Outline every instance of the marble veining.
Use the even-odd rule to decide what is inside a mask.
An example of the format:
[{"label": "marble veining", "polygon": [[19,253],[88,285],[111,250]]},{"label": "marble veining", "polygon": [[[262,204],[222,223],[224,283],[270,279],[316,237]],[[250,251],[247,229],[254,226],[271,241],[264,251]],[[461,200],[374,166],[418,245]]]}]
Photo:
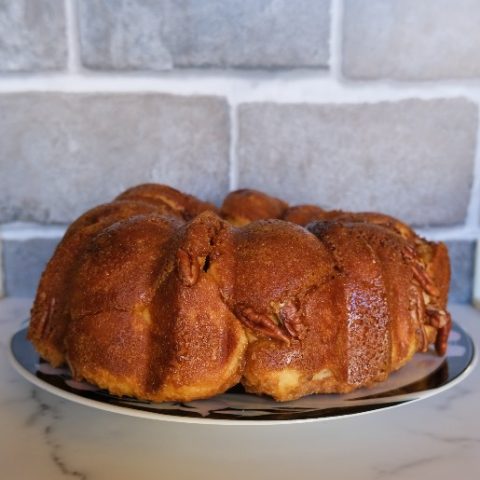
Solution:
[{"label": "marble veining", "polygon": [[437,400],[434,406],[435,409],[441,412],[448,412],[453,402],[461,398],[472,395],[478,395],[478,392],[473,389],[466,387],[465,384],[460,384],[454,389],[448,391],[440,397]]},{"label": "marble veining", "polygon": [[31,398],[36,406],[36,408],[26,420],[25,425],[29,427],[33,426],[37,423],[39,419],[44,419],[46,423],[43,427],[43,438],[50,451],[50,459],[65,477],[73,477],[82,480],[87,480],[87,475],[72,468],[68,465],[62,454],[62,445],[54,439],[55,425],[62,418],[57,407],[53,404],[48,404],[41,399],[38,393],[37,389],[31,389]]},{"label": "marble veining", "polygon": [[420,467],[426,466],[430,466],[442,458],[442,455],[434,455],[409,461],[388,469],[379,469],[375,478],[393,478],[401,476],[405,474],[413,475],[413,471]]},{"label": "marble veining", "polygon": [[[331,480],[353,478],[360,480],[383,479],[413,479],[431,477],[440,480],[455,478],[476,479],[480,470],[480,374],[478,368],[463,382],[447,392],[431,398],[396,408],[362,416],[319,423],[279,426],[237,427],[178,424],[133,418],[87,408],[59,398],[33,387],[19,376],[7,362],[8,340],[28,314],[29,300],[9,299],[0,301],[0,479],[51,480],[73,478],[85,480],[140,478],[146,480],[162,478],[180,480],[188,479],[235,480],[274,478],[280,480],[327,478]],[[452,306],[453,316],[480,344],[480,313],[469,307]]]},{"label": "marble veining", "polygon": [[434,441],[443,442],[448,444],[452,444],[457,445],[463,448],[474,447],[478,444],[480,444],[480,435],[472,436],[461,435],[455,434],[447,434],[427,432],[426,431],[414,432],[411,433],[416,433]]}]

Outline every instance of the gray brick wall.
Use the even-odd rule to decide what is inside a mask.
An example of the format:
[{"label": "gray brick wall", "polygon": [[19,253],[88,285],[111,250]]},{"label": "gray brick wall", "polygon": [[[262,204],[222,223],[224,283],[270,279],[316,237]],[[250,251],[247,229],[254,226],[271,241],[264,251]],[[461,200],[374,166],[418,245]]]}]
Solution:
[{"label": "gray brick wall", "polygon": [[[400,102],[363,105],[305,105],[251,104],[240,106],[238,150],[240,187],[266,188],[270,192],[294,202],[319,204],[329,209],[337,208],[362,211],[381,210],[417,225],[450,225],[464,223],[469,202],[477,128],[477,109],[475,105],[462,99],[428,101],[410,100]],[[455,168],[451,158],[455,158]]]},{"label": "gray brick wall", "polygon": [[0,221],[24,220],[43,222],[69,222],[92,206],[107,201],[129,186],[150,181],[167,183],[217,202],[228,190],[228,108],[225,100],[213,97],[160,95],[156,94],[128,95],[35,93],[30,94],[0,95],[0,158],[7,175],[0,175]]},{"label": "gray brick wall", "polygon": [[[0,299],[4,297],[5,293],[4,278],[5,271],[3,261],[3,244],[1,240],[0,243]],[[34,278],[38,281],[38,276]]]},{"label": "gray brick wall", "polygon": [[412,223],[428,238],[448,241],[452,260],[452,301],[464,303],[472,301],[475,244],[480,234],[480,160],[478,111],[480,104],[480,4],[473,0],[423,0],[318,0],[243,0],[174,1],[170,0],[20,0],[13,2],[0,0],[0,272],[0,295],[32,296],[42,269],[58,239],[61,228],[90,206],[108,200],[129,185],[147,181],[165,182],[218,203],[228,190],[243,187],[259,188],[293,202],[315,202],[329,208],[384,211]]},{"label": "gray brick wall", "polygon": [[86,67],[94,69],[125,69],[166,70],[176,67],[244,67],[248,68],[325,67],[328,61],[329,15],[329,0],[298,0],[294,2],[287,0],[204,0],[200,1],[192,0],[179,2],[175,0],[143,0],[131,2],[120,0],[103,1],[99,0],[81,0],[79,4],[81,50],[82,62]]},{"label": "gray brick wall", "polygon": [[459,303],[466,303],[472,301],[473,287],[474,264],[475,250],[475,243],[472,241],[451,241],[447,243],[451,262],[452,272],[449,301]]},{"label": "gray brick wall", "polygon": [[5,273],[4,278],[4,284],[5,294],[9,296],[30,297],[34,295],[41,274],[49,258],[51,257],[59,239],[36,238],[25,240],[4,240],[2,249],[4,269]]},{"label": "gray brick wall", "polygon": [[64,2],[56,0],[0,0],[0,72],[11,72],[53,70],[60,70],[66,66],[67,54],[67,44]]},{"label": "gray brick wall", "polygon": [[480,3],[475,0],[420,0],[344,0],[345,9],[343,29],[343,72],[347,78],[364,79],[434,80],[453,78],[478,78],[480,74],[480,56],[477,51],[480,44]]}]

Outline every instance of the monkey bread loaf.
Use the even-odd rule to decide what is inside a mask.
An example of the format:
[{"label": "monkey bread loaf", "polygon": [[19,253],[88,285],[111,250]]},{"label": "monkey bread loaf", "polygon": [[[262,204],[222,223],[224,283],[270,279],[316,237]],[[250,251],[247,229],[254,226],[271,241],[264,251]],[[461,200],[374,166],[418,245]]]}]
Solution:
[{"label": "monkey bread loaf", "polygon": [[217,395],[241,382],[248,392],[268,395],[282,402],[315,393],[342,393],[379,383],[410,360],[416,352],[426,352],[431,344],[439,355],[444,355],[452,320],[446,309],[450,272],[448,253],[444,244],[426,241],[400,221],[382,214],[327,211],[315,205],[289,206],[286,202],[253,190],[238,190],[227,195],[221,209],[164,185],[145,184],[127,190],[110,203],[94,207],[71,224],[42,275],[31,314],[28,336],[41,356],[55,367],[67,363],[75,379],[88,381],[116,395],[125,395],[152,401],[188,401]]}]

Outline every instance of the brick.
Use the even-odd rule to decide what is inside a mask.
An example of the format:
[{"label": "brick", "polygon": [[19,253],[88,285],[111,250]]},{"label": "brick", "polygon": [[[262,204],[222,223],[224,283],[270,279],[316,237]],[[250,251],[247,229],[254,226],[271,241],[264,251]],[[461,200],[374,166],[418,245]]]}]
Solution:
[{"label": "brick", "polygon": [[3,258],[3,245],[1,239],[0,241],[0,300],[5,294],[4,281],[4,277]]},{"label": "brick", "polygon": [[228,106],[222,98],[197,96],[187,97],[156,94],[32,94],[0,95],[0,168],[5,174],[0,175],[0,221],[22,220],[44,222],[67,223],[91,206],[110,200],[127,187],[144,182],[166,183],[217,203],[228,189],[229,125]]},{"label": "brick", "polygon": [[26,297],[30,297],[34,295],[42,272],[46,264],[52,255],[59,239],[53,239],[38,238],[27,240],[5,240],[3,246],[3,253],[5,292],[6,296]]},{"label": "brick", "polygon": [[333,105],[253,103],[241,105],[239,109],[239,131],[237,149],[239,186],[262,189],[293,203],[316,203],[328,209],[341,209],[357,211],[371,210],[385,212],[417,225],[445,225],[462,223],[465,218],[470,193],[476,138],[477,110],[474,104],[462,99],[443,100],[408,100],[392,103]]},{"label": "brick", "polygon": [[65,68],[67,59],[67,48],[65,26],[65,10],[64,3],[57,0],[0,0],[0,72],[10,72],[55,70]]},{"label": "brick", "polygon": [[447,242],[451,263],[452,273],[450,287],[449,301],[452,303],[470,303],[472,300],[474,272],[475,242],[471,241],[450,241]]},{"label": "brick", "polygon": [[383,78],[403,80],[423,80],[480,77],[480,57],[478,53],[480,45],[480,3],[475,0],[424,0],[420,2],[413,0],[345,0],[343,28],[343,72],[346,77],[356,79],[378,79]]},{"label": "brick", "polygon": [[81,46],[81,57],[84,65],[93,69],[121,69],[167,70],[176,67],[234,67],[259,68],[327,67],[329,52],[329,20],[330,0],[313,1],[303,0],[292,2],[286,0],[205,0],[200,2],[192,0],[178,2],[174,0],[144,0],[132,2],[117,0],[106,2],[98,0],[83,0],[79,3]]}]

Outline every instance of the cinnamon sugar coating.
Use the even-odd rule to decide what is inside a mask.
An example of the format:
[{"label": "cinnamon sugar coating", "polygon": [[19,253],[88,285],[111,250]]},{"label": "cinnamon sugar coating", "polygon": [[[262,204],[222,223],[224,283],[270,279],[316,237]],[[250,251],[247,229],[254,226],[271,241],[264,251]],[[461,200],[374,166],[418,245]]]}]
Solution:
[{"label": "cinnamon sugar coating", "polygon": [[384,214],[328,211],[313,205],[288,206],[286,202],[257,191],[243,189],[228,195],[221,209],[164,185],[148,184],[131,188],[112,201],[86,212],[70,226],[43,273],[34,302],[28,336],[41,356],[55,366],[66,362],[77,379],[84,379],[115,394],[155,401],[186,401],[214,396],[241,382],[248,391],[286,401],[314,393],[347,392],[385,380],[389,374],[406,364],[416,352],[424,352],[432,346],[442,356],[445,352],[452,321],[446,309],[450,271],[446,245],[423,240],[408,225]]}]

